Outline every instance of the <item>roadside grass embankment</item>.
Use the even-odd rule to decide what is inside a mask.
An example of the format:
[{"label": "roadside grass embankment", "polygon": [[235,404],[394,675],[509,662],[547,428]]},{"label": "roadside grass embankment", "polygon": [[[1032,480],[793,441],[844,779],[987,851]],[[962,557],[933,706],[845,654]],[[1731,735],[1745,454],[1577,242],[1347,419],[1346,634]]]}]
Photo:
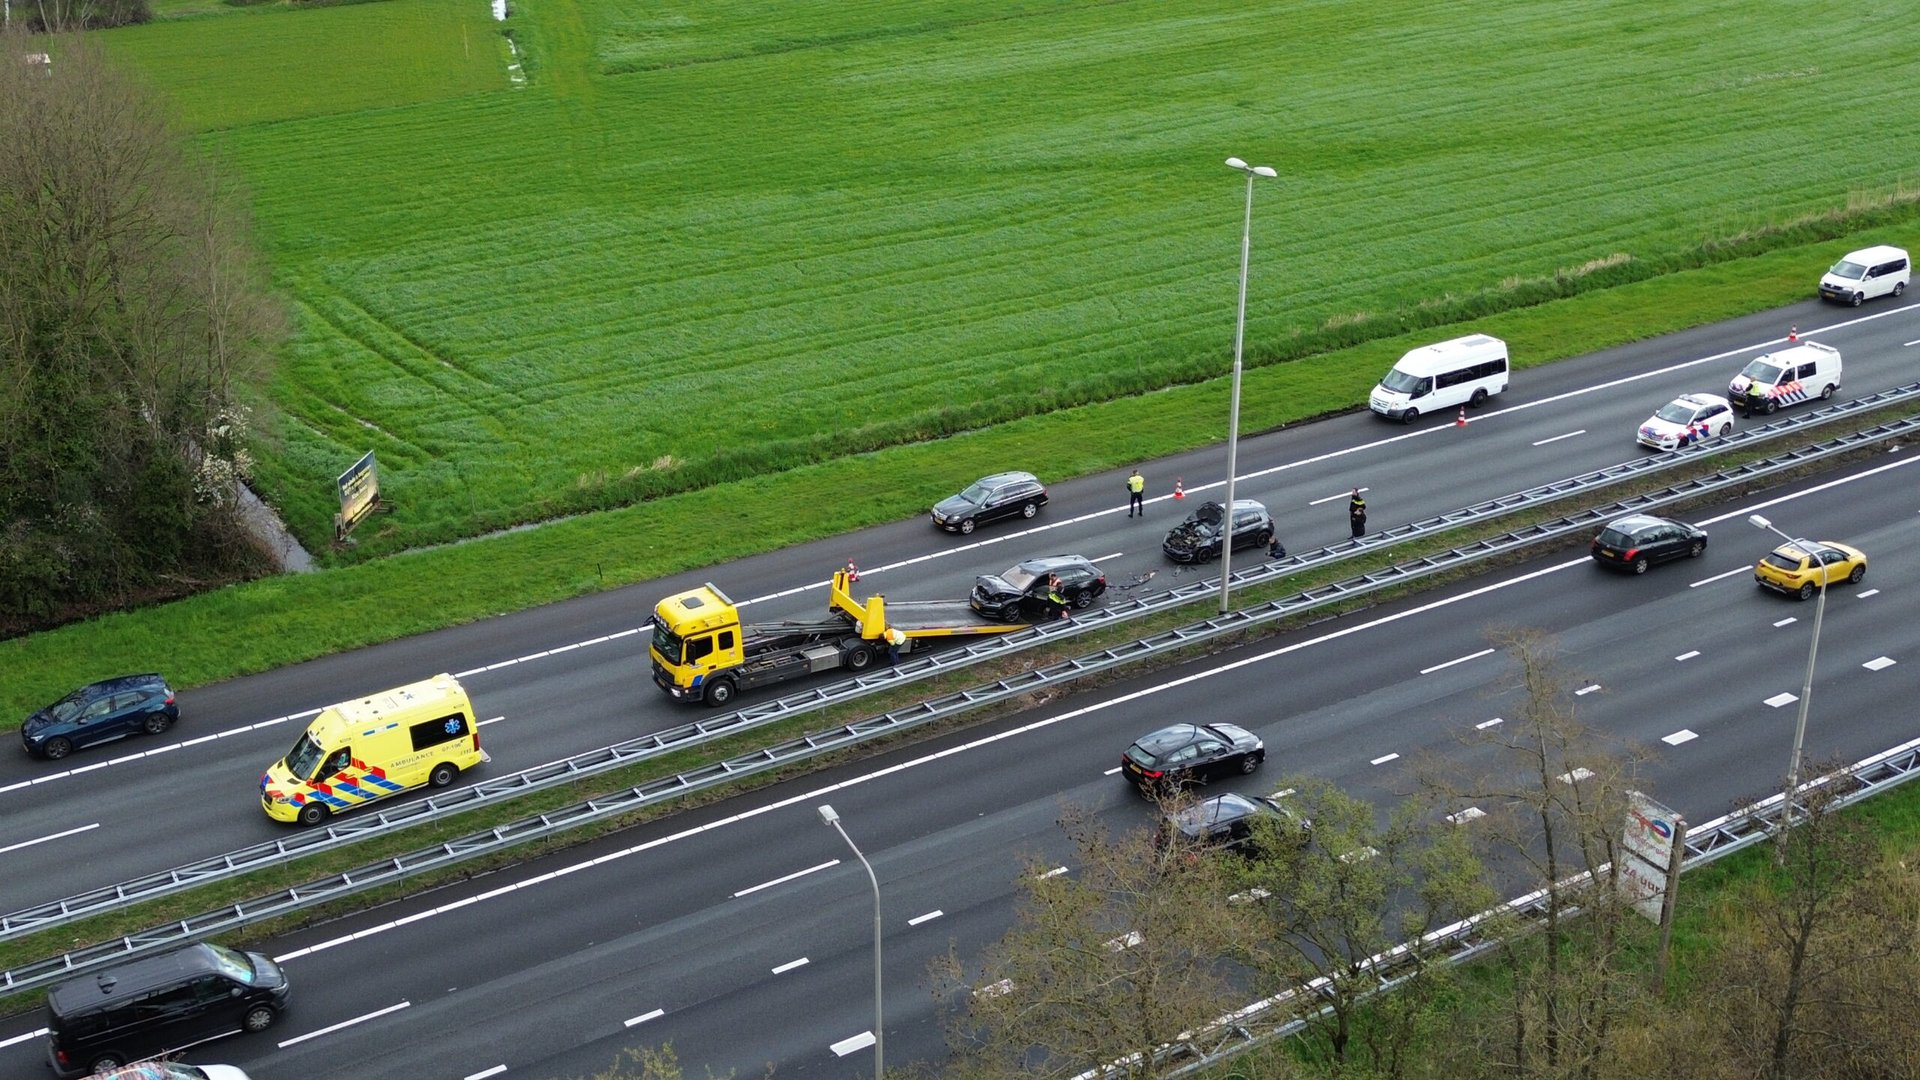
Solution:
[{"label": "roadside grass embankment", "polygon": [[[1182,608],[799,717],[746,734],[428,825],[0,944],[0,968],[6,968],[189,916],[480,831],[789,739],[842,724],[1189,623],[1213,603],[1209,597]],[[257,940],[581,843],[643,822],[926,739],[1037,705],[1058,695],[1173,666],[1420,591],[1486,573],[1493,568],[1540,556],[1548,547],[1542,545],[1288,618],[1247,632],[1224,636],[1161,656],[1123,671],[1091,675],[1066,687],[1035,694],[777,770],[772,770],[636,813],[621,816],[290,916],[255,925],[233,939]],[[1561,517],[1576,504],[1571,500],[1503,518],[1497,526],[1457,530],[1370,552],[1361,557],[1239,590],[1241,608],[1449,549],[1482,536]],[[1594,496],[1615,500],[1768,455],[1758,448],[1738,455],[1721,455]],[[1859,451],[1768,479],[1767,487],[1882,452],[1885,447]],[[1860,427],[1920,411],[1908,407],[1860,418]],[[33,1004],[35,995],[23,995],[4,1006],[9,1009]],[[1555,547],[1570,549],[1585,541],[1576,538]],[[1667,511],[1684,514],[1690,502]]]}]

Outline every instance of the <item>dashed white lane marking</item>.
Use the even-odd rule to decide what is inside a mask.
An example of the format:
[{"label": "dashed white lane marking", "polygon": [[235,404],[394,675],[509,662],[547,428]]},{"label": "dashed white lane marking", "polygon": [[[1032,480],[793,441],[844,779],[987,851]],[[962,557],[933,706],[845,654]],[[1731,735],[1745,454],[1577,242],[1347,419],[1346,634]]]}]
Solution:
[{"label": "dashed white lane marking", "polygon": [[[1349,498],[1353,492],[1350,490],[1311,501],[1306,505],[1314,506]],[[1371,489],[1363,486],[1358,489],[1363,495]]]},{"label": "dashed white lane marking", "polygon": [[943,910],[936,909],[936,910],[914,917],[908,920],[908,926],[917,926],[935,919],[942,917],[944,914]]},{"label": "dashed white lane marking", "polygon": [[1041,879],[1050,878],[1068,873],[1068,867],[1064,866],[1059,866],[1048,871],[1042,873],[1037,876]]},{"label": "dashed white lane marking", "polygon": [[1750,573],[1752,568],[1742,567],[1690,583],[1688,588],[1696,588],[1736,576]]},{"label": "dashed white lane marking", "polygon": [[21,1043],[37,1040],[49,1034],[48,1029],[37,1029],[37,1030],[6,1039],[0,1041],[0,1048],[4,1048]]},{"label": "dashed white lane marking", "polygon": [[1390,754],[1370,760],[1370,764],[1377,766],[1397,759],[1401,756],[1395,752]]},{"label": "dashed white lane marking", "polygon": [[1103,772],[1103,776],[1110,776],[1120,772],[1122,767],[1116,766]]},{"label": "dashed white lane marking", "polygon": [[505,1064],[499,1064],[491,1068],[470,1074],[463,1080],[482,1080],[503,1074],[508,1070]]},{"label": "dashed white lane marking", "polygon": [[734,899],[791,881],[807,875],[816,872],[838,865],[840,860],[836,858],[796,872],[736,892],[731,894]]},{"label": "dashed white lane marking", "polygon": [[100,827],[98,822],[84,826],[78,827],[30,840],[20,842],[4,847],[0,847],[0,855],[17,850],[81,833]]},{"label": "dashed white lane marking", "polygon": [[647,1013],[625,1020],[622,1025],[628,1029],[664,1015],[664,1008],[657,1008]]},{"label": "dashed white lane marking", "polygon": [[1915,340],[1902,343],[1902,347],[1910,347],[1917,344],[1920,344],[1920,338]]},{"label": "dashed white lane marking", "polygon": [[1693,650],[1674,657],[1675,660],[1683,662],[1698,656],[1702,654],[1697,650]]},{"label": "dashed white lane marking", "polygon": [[1677,746],[1694,739],[1698,737],[1696,733],[1688,729],[1682,729],[1678,731],[1663,737],[1662,741],[1670,745]]},{"label": "dashed white lane marking", "polygon": [[1797,622],[1797,617],[1789,616],[1774,622],[1771,625],[1776,628],[1783,627]]},{"label": "dashed white lane marking", "polygon": [[1484,730],[1501,724],[1504,722],[1503,718],[1497,717],[1493,718],[1475,725],[1476,730]]},{"label": "dashed white lane marking", "polygon": [[1003,996],[1013,990],[1014,986],[1013,981],[1009,978],[1004,978],[993,983],[974,989],[973,994],[977,997],[992,997]]},{"label": "dashed white lane marking", "polygon": [[1423,675],[1438,671],[1455,665],[1490,655],[1495,651],[1491,647],[1477,652],[1422,669],[1418,673]]},{"label": "dashed white lane marking", "polygon": [[854,1036],[831,1044],[830,1048],[837,1056],[842,1057],[874,1045],[877,1040],[872,1031],[866,1031]]},{"label": "dashed white lane marking", "polygon": [[[1866,662],[1862,666],[1868,670],[1873,671],[1878,671],[1890,666],[1894,665],[1896,661],[1886,656],[1882,656]],[[9,849],[0,849],[1,852]]]},{"label": "dashed white lane marking", "polygon": [[1446,815],[1445,820],[1451,824],[1462,824],[1485,816],[1485,812],[1476,806],[1471,806],[1455,814]]},{"label": "dashed white lane marking", "polygon": [[476,726],[486,726],[503,720],[505,716],[497,716],[484,720],[478,721]]},{"label": "dashed white lane marking", "polygon": [[1110,940],[1105,943],[1105,947],[1110,951],[1116,952],[1135,947],[1143,943],[1144,938],[1138,930],[1131,930],[1126,933]]},{"label": "dashed white lane marking", "polygon": [[1798,695],[1788,692],[1782,692],[1764,700],[1764,704],[1777,708],[1790,704],[1799,700]]},{"label": "dashed white lane marking", "polygon": [[1600,691],[1603,687],[1599,684],[1591,684],[1575,691],[1575,696],[1584,696],[1588,694]]},{"label": "dashed white lane marking", "polygon": [[1578,767],[1568,773],[1562,774],[1556,778],[1561,782],[1569,784],[1590,779],[1594,775],[1592,771],[1584,767]]},{"label": "dashed white lane marking", "polygon": [[279,1042],[278,1047],[283,1049],[308,1040],[319,1037],[410,1007],[410,1001],[403,1001],[396,1004],[298,1036]]},{"label": "dashed white lane marking", "polygon": [[610,633],[594,638],[453,673],[455,678],[464,678],[575,650],[621,639],[648,631],[648,627],[644,625]]},{"label": "dashed white lane marking", "polygon": [[1880,590],[1876,588],[1863,591],[1856,594],[1856,599],[1864,599],[1878,594]]},{"label": "dashed white lane marking", "polygon": [[771,973],[776,974],[781,974],[809,964],[811,960],[806,957],[802,957],[795,960],[776,966],[771,969]]},{"label": "dashed white lane marking", "polygon": [[1530,445],[1537,447],[1562,440],[1579,436],[1587,433],[1587,429],[1581,429],[1576,431],[1536,441]]}]

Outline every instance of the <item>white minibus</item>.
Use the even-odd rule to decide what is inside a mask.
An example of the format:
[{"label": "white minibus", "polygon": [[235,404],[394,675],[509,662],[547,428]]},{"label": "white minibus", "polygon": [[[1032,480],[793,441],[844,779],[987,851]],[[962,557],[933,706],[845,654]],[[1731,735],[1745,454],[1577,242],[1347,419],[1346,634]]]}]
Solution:
[{"label": "white minibus", "polygon": [[1409,351],[1396,363],[1370,394],[1369,404],[1373,412],[1411,424],[1423,413],[1465,405],[1478,408],[1488,397],[1506,390],[1509,367],[1506,342],[1488,335],[1474,334]]}]

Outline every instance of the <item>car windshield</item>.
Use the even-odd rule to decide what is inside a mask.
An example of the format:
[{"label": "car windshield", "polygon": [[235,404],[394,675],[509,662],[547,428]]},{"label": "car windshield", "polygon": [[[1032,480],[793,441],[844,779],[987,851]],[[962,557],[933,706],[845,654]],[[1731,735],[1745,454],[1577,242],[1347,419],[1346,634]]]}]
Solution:
[{"label": "car windshield", "polygon": [[1744,368],[1741,374],[1762,384],[1774,384],[1780,381],[1782,370],[1780,366],[1769,362],[1763,359],[1756,359]]},{"label": "car windshield", "polygon": [[1011,568],[1001,575],[1003,581],[1017,590],[1023,591],[1040,577],[1038,572],[1027,568],[1024,564],[1018,564]]},{"label": "car windshield", "polygon": [[1864,276],[1868,267],[1864,265],[1843,259],[1834,265],[1829,272],[1831,276],[1857,280]]},{"label": "car windshield", "polygon": [[1689,403],[1674,401],[1660,409],[1656,414],[1656,419],[1678,424],[1690,423],[1696,414],[1696,407]]},{"label": "car windshield", "polygon": [[1424,392],[1429,380],[1425,377],[1413,376],[1396,368],[1391,370],[1381,382],[1381,386],[1387,390],[1414,396]]},{"label": "car windshield", "polygon": [[669,662],[678,663],[682,656],[682,639],[655,618],[652,640],[652,647]]},{"label": "car windshield", "polygon": [[957,497],[966,502],[977,506],[983,504],[992,490],[982,482],[976,482],[960,493]]},{"label": "car windshield", "polygon": [[222,973],[251,986],[256,980],[256,972],[250,960],[245,954],[223,946],[209,944],[216,965]]},{"label": "car windshield", "polygon": [[284,763],[289,773],[296,779],[308,779],[312,777],[324,757],[324,751],[309,733],[303,732],[284,758]]},{"label": "car windshield", "polygon": [[47,711],[55,719],[63,722],[73,720],[80,715],[89,696],[89,690],[83,689],[71,693],[49,707]]}]

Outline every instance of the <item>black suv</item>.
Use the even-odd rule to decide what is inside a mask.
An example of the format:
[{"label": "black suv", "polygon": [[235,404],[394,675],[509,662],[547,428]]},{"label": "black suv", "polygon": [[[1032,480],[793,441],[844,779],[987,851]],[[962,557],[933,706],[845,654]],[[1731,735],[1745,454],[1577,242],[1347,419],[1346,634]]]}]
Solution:
[{"label": "black suv", "polygon": [[1689,524],[1648,514],[1635,514],[1611,521],[1590,543],[1590,557],[1600,565],[1629,570],[1636,574],[1644,573],[1650,564],[1685,557],[1697,557],[1704,553],[1707,542],[1707,532]]},{"label": "black suv", "polygon": [[290,991],[284,971],[265,955],[203,943],[166,953],[141,958],[54,986],[46,998],[49,1063],[59,1078],[82,1077],[242,1031],[259,1032],[273,1025],[286,1005]]},{"label": "black suv", "polygon": [[[1223,509],[1220,503],[1210,501],[1201,505],[1167,535],[1163,543],[1163,552],[1177,562],[1187,563],[1220,558]],[[1276,533],[1273,519],[1263,504],[1250,500],[1234,500],[1232,543],[1234,549],[1268,546]]]},{"label": "black suv", "polygon": [[1025,472],[1005,472],[984,477],[956,495],[941,501],[932,508],[931,517],[935,525],[949,532],[972,533],[977,525],[1016,515],[1031,519],[1048,500],[1047,491],[1033,474]]},{"label": "black suv", "polygon": [[1236,725],[1224,723],[1197,725],[1183,723],[1167,727],[1136,740],[1123,754],[1122,773],[1145,793],[1166,792],[1223,776],[1253,773],[1264,760],[1264,743],[1259,737]]},{"label": "black suv", "polygon": [[968,601],[974,611],[991,620],[1004,621],[1043,619],[1054,613],[1048,597],[1049,575],[1058,576],[1061,597],[1072,609],[1086,609],[1107,589],[1106,578],[1098,566],[1078,555],[1059,555],[1022,561],[1001,574],[978,576]]},{"label": "black suv", "polygon": [[59,760],[76,749],[123,738],[138,733],[161,734],[179,719],[174,694],[160,675],[150,673],[108,679],[85,686],[27,717],[20,730],[25,749],[33,757]]}]

